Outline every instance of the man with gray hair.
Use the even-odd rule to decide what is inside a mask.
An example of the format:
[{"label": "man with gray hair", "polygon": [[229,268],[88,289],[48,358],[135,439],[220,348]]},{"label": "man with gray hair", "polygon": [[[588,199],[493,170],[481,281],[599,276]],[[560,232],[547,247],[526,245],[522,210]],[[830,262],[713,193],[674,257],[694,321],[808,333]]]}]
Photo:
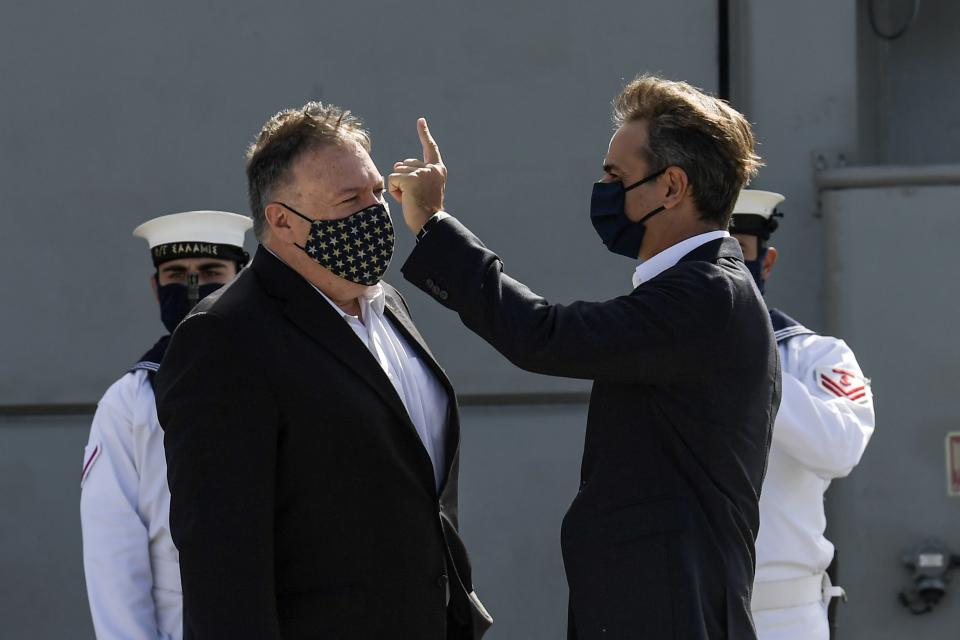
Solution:
[{"label": "man with gray hair", "polygon": [[394,235],[382,178],[369,156],[370,138],[355,116],[334,106],[312,103],[276,114],[264,126],[246,157],[250,203],[260,246],[250,268],[225,291],[204,301],[178,328],[157,381],[158,412],[164,429],[171,495],[171,532],[180,552],[186,638],[231,640],[408,638],[420,640],[474,640],[492,623],[473,591],[469,560],[457,530],[459,419],[453,388],[420,336],[399,293],[381,279],[393,255]]}]

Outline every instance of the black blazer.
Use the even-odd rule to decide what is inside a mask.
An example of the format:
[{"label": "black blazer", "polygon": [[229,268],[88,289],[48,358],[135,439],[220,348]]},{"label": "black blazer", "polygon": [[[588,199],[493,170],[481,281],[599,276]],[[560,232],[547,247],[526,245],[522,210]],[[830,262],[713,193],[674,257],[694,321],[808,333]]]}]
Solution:
[{"label": "black blazer", "polygon": [[628,294],[606,302],[552,305],[503,273],[501,260],[452,217],[432,226],[403,266],[404,277],[459,314],[463,322],[519,367],[539,373],[593,380],[579,490],[563,521],[561,540],[570,594],[570,637],[582,639],[755,639],[750,610],[759,495],[780,394],[779,360],[767,311],[733,238],[712,241],[691,252],[677,264]]},{"label": "black blazer", "polygon": [[156,380],[158,415],[163,428],[171,496],[170,530],[180,553],[186,639],[408,639],[478,638],[489,623],[469,595],[472,591],[470,564],[456,530],[459,422],[455,393],[418,333],[398,292],[385,283],[387,316],[434,373],[449,395],[447,475],[438,497],[432,464],[396,391],[375,359],[333,308],[302,277],[261,247],[253,263],[234,282],[202,301],[176,330]]}]

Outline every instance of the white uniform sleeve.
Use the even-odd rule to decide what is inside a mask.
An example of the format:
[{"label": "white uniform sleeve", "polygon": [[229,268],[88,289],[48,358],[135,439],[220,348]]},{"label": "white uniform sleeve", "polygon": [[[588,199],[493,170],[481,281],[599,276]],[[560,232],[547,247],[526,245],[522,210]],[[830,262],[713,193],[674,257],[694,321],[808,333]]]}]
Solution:
[{"label": "white uniform sleeve", "polygon": [[84,565],[88,596],[97,639],[102,640],[156,640],[160,637],[152,591],[153,581],[150,561],[148,528],[138,514],[139,475],[135,462],[134,440],[131,428],[132,412],[117,404],[101,401],[93,420],[89,444],[86,451],[81,494],[81,517]]},{"label": "white uniform sleeve", "polygon": [[[773,444],[826,480],[847,476],[859,462],[876,425],[872,395],[853,353],[842,340],[819,336],[795,338],[802,346],[788,358],[783,373],[782,398],[773,433]],[[846,370],[856,374],[867,386],[865,396],[858,400],[852,400],[829,391],[820,381],[821,371],[826,368]]]}]

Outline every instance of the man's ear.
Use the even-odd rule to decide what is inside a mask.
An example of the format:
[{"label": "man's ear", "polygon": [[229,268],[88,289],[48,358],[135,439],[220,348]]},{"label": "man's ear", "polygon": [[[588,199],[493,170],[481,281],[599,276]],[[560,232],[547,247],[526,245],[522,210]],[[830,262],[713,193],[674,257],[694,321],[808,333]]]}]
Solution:
[{"label": "man's ear", "polygon": [[767,248],[761,272],[761,276],[763,280],[769,279],[770,274],[776,262],[778,255],[776,248],[771,246]]},{"label": "man's ear", "polygon": [[157,301],[159,305],[158,287],[158,271],[151,275],[150,280],[151,288],[156,301]]},{"label": "man's ear", "polygon": [[664,197],[663,206],[668,209],[674,207],[682,201],[687,193],[689,188],[689,181],[686,173],[682,168],[672,165],[666,169],[663,178],[666,189],[666,193]]},{"label": "man's ear", "polygon": [[293,234],[293,229],[291,223],[293,214],[284,206],[276,202],[271,202],[264,207],[264,215],[268,225],[270,233],[274,234],[287,243],[291,243],[295,241]]}]

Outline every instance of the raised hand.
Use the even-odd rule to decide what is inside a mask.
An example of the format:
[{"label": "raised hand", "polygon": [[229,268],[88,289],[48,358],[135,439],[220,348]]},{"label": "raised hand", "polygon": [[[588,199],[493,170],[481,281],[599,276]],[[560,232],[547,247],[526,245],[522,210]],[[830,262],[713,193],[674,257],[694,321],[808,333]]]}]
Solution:
[{"label": "raised hand", "polygon": [[447,174],[447,170],[442,161],[438,146],[430,132],[425,118],[418,118],[417,128],[422,147],[423,160],[409,159],[396,162],[392,172],[388,178],[389,192],[401,204],[406,225],[417,234],[428,219],[443,208],[444,191]]}]

